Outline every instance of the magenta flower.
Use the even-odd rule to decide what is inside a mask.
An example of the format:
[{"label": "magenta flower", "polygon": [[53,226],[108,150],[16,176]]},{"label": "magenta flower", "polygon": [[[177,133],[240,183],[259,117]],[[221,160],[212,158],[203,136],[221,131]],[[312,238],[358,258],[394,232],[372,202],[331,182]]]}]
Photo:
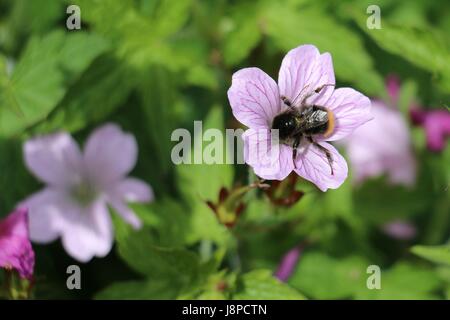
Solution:
[{"label": "magenta flower", "polygon": [[414,108],[409,111],[414,124],[423,126],[425,130],[428,149],[435,152],[440,152],[445,148],[446,144],[446,140],[450,135],[450,113],[445,110],[441,110],[425,111],[418,108]]},{"label": "magenta flower", "polygon": [[15,269],[19,274],[21,278],[32,279],[35,260],[35,256],[29,239],[28,224],[28,217],[27,210],[23,208],[18,208],[3,220],[0,220],[0,267],[10,269]]},{"label": "magenta flower", "polygon": [[[232,85],[228,92],[228,96],[234,116],[243,124],[250,128],[244,134],[244,159],[254,170],[257,175],[265,179],[284,180],[293,170],[303,178],[312,182],[324,192],[329,188],[338,188],[347,177],[347,163],[334,147],[325,141],[334,141],[344,138],[370,119],[370,100],[360,93],[350,88],[334,89],[335,80],[331,57],[329,53],[320,54],[317,48],[312,45],[304,45],[289,51],[282,62],[277,83],[259,68],[246,68],[234,73],[232,80]],[[316,118],[318,126],[311,128],[306,121],[306,113]],[[279,127],[288,128],[291,136],[285,137],[286,130],[279,130],[279,142],[273,138]],[[286,112],[297,113],[296,120],[283,118]]]},{"label": "magenta flower", "polygon": [[275,277],[279,279],[281,281],[286,282],[292,274],[294,271],[300,257],[300,255],[303,250],[303,246],[297,246],[290,250],[283,256],[281,261],[275,273]]},{"label": "magenta flower", "polygon": [[47,184],[44,189],[28,198],[21,204],[29,207],[30,225],[30,238],[37,243],[47,243],[61,237],[63,246],[69,255],[82,262],[88,262],[93,256],[102,257],[108,254],[113,244],[113,228],[107,205],[111,206],[124,220],[136,228],[141,227],[141,222],[134,212],[127,207],[126,202],[149,202],[153,197],[151,188],[141,180],[125,177],[136,164],[138,148],[134,135],[124,133],[119,127],[113,124],[107,124],[95,130],[88,139],[83,153],[70,135],[66,133],[58,133],[29,140],[24,144],[24,156],[27,167],[37,178]]},{"label": "magenta flower", "polygon": [[370,177],[375,177],[386,173],[389,183],[410,186],[415,183],[416,175],[416,163],[414,155],[411,148],[411,140],[408,126],[400,112],[393,108],[378,100],[372,101],[372,112],[375,118],[365,125],[357,129],[353,134],[343,141],[353,170],[353,179],[355,183],[360,183]]}]

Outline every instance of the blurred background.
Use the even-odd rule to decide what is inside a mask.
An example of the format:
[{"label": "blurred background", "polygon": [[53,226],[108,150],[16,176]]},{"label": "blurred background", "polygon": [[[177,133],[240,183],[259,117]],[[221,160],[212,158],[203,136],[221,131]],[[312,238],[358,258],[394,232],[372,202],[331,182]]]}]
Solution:
[{"label": "blurred background", "polygon": [[[450,295],[450,150],[447,143],[450,88],[450,3],[446,1],[323,1],[301,0],[269,1],[132,0],[76,1],[36,0],[0,0],[0,217],[6,216],[22,199],[41,188],[40,184],[24,166],[22,144],[33,136],[63,130],[71,133],[81,145],[92,130],[103,123],[114,122],[136,137],[139,148],[138,162],[132,174],[150,184],[156,193],[152,204],[132,206],[145,224],[142,230],[134,231],[113,214],[116,240],[114,248],[107,257],[82,264],[69,257],[58,241],[45,245],[33,245],[36,255],[34,298],[71,298],[163,299],[188,298],[237,299],[448,299]],[[175,128],[193,129],[193,120],[204,120],[203,128],[236,128],[241,125],[233,118],[226,94],[234,72],[244,67],[257,66],[276,79],[283,55],[300,44],[311,44],[332,55],[338,87],[350,86],[393,110],[393,128],[377,127],[355,148],[351,140],[337,145],[349,164],[350,176],[340,188],[323,193],[311,184],[293,176],[280,183],[269,182],[270,190],[251,188],[230,205],[218,200],[257,180],[247,165],[173,165],[170,156],[174,143],[169,138]],[[82,268],[82,290],[68,290],[66,268],[74,263]],[[369,290],[366,285],[368,265],[378,265],[381,269],[381,290]],[[81,30],[68,30],[66,7],[77,4],[81,12]],[[376,169],[351,157],[352,147],[374,155]],[[381,29],[369,29],[367,21],[374,13],[366,10],[372,4],[380,9]],[[409,168],[401,179],[394,178],[405,166]],[[388,148],[376,146],[390,141]]]}]

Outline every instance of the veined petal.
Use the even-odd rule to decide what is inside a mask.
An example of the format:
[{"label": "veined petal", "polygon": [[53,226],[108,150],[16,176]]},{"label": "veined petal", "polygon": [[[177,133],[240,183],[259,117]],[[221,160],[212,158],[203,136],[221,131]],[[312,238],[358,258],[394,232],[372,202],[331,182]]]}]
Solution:
[{"label": "veined petal", "polygon": [[276,136],[271,136],[271,130],[265,129],[249,129],[241,136],[244,140],[244,156],[245,162],[251,166],[259,177],[272,180],[283,180],[293,171],[292,148],[284,144],[280,144]]},{"label": "veined petal", "polygon": [[126,175],[135,165],[137,158],[137,154],[138,150],[136,141],[133,135],[124,133],[116,124],[107,124],[93,131],[87,142],[84,153],[84,159],[88,174],[95,183],[105,186],[117,181]]},{"label": "veined petal", "polygon": [[256,68],[246,68],[234,73],[232,80],[232,85],[228,91],[228,96],[232,109],[233,115],[243,124],[250,128],[270,128],[272,119],[280,112],[280,99],[277,85],[273,79],[260,69]]},{"label": "veined petal", "polygon": [[[326,85],[335,85],[335,78],[331,56],[327,53],[321,55],[316,47],[312,45],[303,45],[289,51],[283,59],[280,69],[278,81],[280,95],[287,97],[294,105],[298,106],[301,101],[309,96],[307,100],[307,104],[318,104],[327,100],[333,91],[335,87]],[[322,89],[317,93],[314,91],[322,87]]]},{"label": "veined petal", "polygon": [[320,145],[325,148],[331,153],[333,161],[332,162],[332,166],[334,173],[332,176],[331,169],[327,158],[325,152],[314,145],[307,142],[308,143],[303,144],[299,150],[296,160],[296,167],[294,171],[303,178],[314,183],[320,190],[325,191],[328,189],[336,189],[347,179],[348,169],[346,161],[332,145],[325,142],[319,142]]},{"label": "veined petal", "polygon": [[82,169],[81,153],[77,144],[69,134],[65,133],[57,133],[51,135],[34,138],[27,141],[24,145],[24,153],[25,163],[29,170],[38,178],[44,182],[54,186],[69,186],[80,181]]},{"label": "veined petal", "polygon": [[349,135],[357,128],[373,118],[371,114],[371,100],[359,92],[351,88],[340,88],[335,90],[324,106],[333,112],[335,120],[335,127],[333,132],[330,137],[325,138],[326,141],[333,141],[341,139]]}]

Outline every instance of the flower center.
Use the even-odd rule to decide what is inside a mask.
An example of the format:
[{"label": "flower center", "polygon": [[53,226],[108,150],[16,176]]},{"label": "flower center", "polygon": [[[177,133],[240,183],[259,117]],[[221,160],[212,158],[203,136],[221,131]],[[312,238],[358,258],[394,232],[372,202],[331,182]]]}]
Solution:
[{"label": "flower center", "polygon": [[96,199],[98,195],[98,191],[94,185],[88,181],[83,181],[71,188],[71,194],[75,201],[81,205],[86,206],[90,204]]}]

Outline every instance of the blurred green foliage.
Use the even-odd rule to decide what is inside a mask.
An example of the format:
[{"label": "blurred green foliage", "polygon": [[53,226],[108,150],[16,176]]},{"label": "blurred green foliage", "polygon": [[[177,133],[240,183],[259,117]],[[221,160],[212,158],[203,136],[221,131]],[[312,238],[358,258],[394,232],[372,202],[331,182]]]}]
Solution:
[{"label": "blurred green foliage", "polygon": [[[351,86],[372,97],[386,97],[384,78],[395,73],[403,80],[400,107],[406,117],[411,102],[438,109],[448,105],[450,94],[450,7],[449,1],[365,0],[334,1],[288,0],[283,1],[117,0],[92,1],[20,0],[0,0],[0,216],[6,215],[16,203],[38,188],[38,184],[24,168],[21,150],[23,141],[33,135],[67,129],[81,142],[95,126],[108,121],[116,122],[136,136],[140,152],[138,164],[133,174],[149,182],[155,190],[156,202],[133,207],[144,222],[144,228],[137,233],[115,216],[116,246],[109,256],[83,265],[83,291],[71,292],[65,289],[65,268],[74,262],[64,252],[59,243],[45,246],[35,245],[37,260],[35,297],[40,298],[166,299],[181,298],[224,299],[415,299],[450,298],[450,190],[450,147],[439,155],[426,151],[423,130],[411,127],[415,151],[419,164],[419,177],[415,188],[389,186],[382,177],[353,188],[350,179],[339,189],[321,193],[308,183],[299,182],[296,189],[305,191],[305,196],[291,208],[275,207],[261,190],[254,190],[245,196],[246,207],[235,228],[229,229],[219,223],[205,200],[216,201],[221,188],[254,183],[255,178],[244,165],[173,165],[169,157],[173,144],[169,137],[175,128],[193,129],[193,120],[204,120],[204,129],[210,127],[222,129],[235,127],[226,96],[233,72],[243,67],[258,66],[276,78],[283,54],[301,44],[310,43],[332,54],[338,86]],[[288,284],[277,281],[272,274],[284,253],[301,242],[307,245]],[[411,240],[394,240],[381,231],[383,224],[401,218],[417,227],[417,236]],[[67,31],[65,7],[75,3],[81,7],[82,30]],[[381,265],[383,290],[368,290],[366,267],[372,264]],[[373,3],[381,7],[382,30],[366,28],[366,8]]]}]

